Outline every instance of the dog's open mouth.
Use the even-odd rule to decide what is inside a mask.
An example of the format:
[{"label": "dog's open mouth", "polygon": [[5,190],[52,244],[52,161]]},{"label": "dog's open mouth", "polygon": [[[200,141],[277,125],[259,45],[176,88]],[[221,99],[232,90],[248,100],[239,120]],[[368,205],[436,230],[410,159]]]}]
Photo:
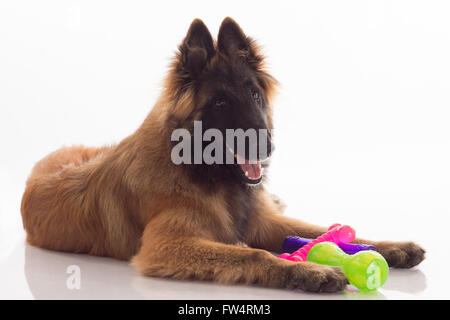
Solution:
[{"label": "dog's open mouth", "polygon": [[236,153],[227,145],[229,151],[233,153],[237,163],[237,166],[240,168],[246,182],[250,184],[258,184],[262,179],[263,169],[261,165],[261,161],[257,160],[249,160],[242,157]]},{"label": "dog's open mouth", "polygon": [[236,154],[235,155],[238,165],[247,179],[253,182],[260,182],[257,180],[260,180],[262,176],[262,168],[261,163],[259,160],[251,161],[248,160],[243,158]]}]

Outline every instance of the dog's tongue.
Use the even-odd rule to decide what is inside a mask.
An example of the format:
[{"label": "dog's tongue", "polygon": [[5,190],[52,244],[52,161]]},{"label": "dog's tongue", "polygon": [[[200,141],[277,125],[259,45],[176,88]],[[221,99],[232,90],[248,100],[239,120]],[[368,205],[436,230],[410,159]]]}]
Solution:
[{"label": "dog's tongue", "polygon": [[259,160],[254,163],[255,161],[250,162],[249,160],[241,158],[242,157],[237,156],[238,163],[241,169],[248,179],[252,180],[256,180],[260,178],[262,174],[261,164]]}]

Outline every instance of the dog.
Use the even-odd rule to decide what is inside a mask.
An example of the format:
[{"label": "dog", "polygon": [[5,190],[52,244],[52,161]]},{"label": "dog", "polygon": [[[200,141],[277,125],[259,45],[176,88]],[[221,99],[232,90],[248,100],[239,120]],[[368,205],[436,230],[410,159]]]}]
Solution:
[{"label": "dog", "polygon": [[[144,276],[217,281],[221,283],[242,283],[269,287],[299,289],[314,292],[338,292],[348,283],[340,268],[307,262],[297,263],[277,258],[270,252],[281,252],[283,240],[291,234],[315,239],[328,229],[281,215],[284,206],[264,189],[265,174],[263,170],[267,159],[259,158],[252,162],[219,164],[175,164],[171,157],[174,144],[172,132],[182,127],[191,133],[195,121],[202,121],[205,128],[216,128],[220,131],[231,128],[267,130],[268,156],[272,153],[271,134],[273,128],[272,103],[278,82],[267,72],[260,49],[253,39],[245,35],[240,26],[231,17],[222,21],[216,42],[202,21],[197,19],[193,21],[172,62],[159,99],[139,128],[116,145],[97,148],[80,146],[64,147],[48,155],[35,165],[27,181],[21,204],[21,212],[28,244],[46,249],[110,257],[129,261]],[[420,263],[424,258],[425,251],[414,242],[371,241],[356,238],[355,243],[366,243],[374,245],[391,267],[410,268]]]}]

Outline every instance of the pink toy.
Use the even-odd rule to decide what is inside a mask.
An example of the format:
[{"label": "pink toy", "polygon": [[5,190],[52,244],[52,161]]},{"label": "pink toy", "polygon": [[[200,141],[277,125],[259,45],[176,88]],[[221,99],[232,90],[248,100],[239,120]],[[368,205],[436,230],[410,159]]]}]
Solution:
[{"label": "pink toy", "polygon": [[306,261],[308,253],[313,246],[318,243],[327,241],[332,242],[339,245],[341,243],[348,243],[354,240],[355,236],[355,230],[349,226],[345,225],[343,226],[339,224],[334,224],[329,227],[328,231],[324,234],[316,239],[312,240],[312,241],[296,251],[291,254],[285,253],[282,254],[278,257],[280,258],[292,261]]}]

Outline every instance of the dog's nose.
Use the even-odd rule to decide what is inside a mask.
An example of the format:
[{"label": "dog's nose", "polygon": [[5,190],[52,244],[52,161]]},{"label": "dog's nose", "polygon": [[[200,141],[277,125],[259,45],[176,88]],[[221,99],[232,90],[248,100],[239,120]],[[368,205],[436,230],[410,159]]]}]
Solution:
[{"label": "dog's nose", "polygon": [[269,138],[267,139],[266,148],[266,152],[264,152],[264,150],[261,152],[259,154],[260,159],[259,160],[263,161],[269,159],[273,153],[274,149],[275,151],[275,146],[271,139]]},{"label": "dog's nose", "polygon": [[258,160],[263,161],[269,159],[273,153],[275,146],[270,137],[266,137],[268,138],[264,141],[259,141],[258,148]]},{"label": "dog's nose", "polygon": [[271,139],[269,139],[268,144],[268,149],[267,156],[269,159],[273,153],[275,149],[275,145]]}]

